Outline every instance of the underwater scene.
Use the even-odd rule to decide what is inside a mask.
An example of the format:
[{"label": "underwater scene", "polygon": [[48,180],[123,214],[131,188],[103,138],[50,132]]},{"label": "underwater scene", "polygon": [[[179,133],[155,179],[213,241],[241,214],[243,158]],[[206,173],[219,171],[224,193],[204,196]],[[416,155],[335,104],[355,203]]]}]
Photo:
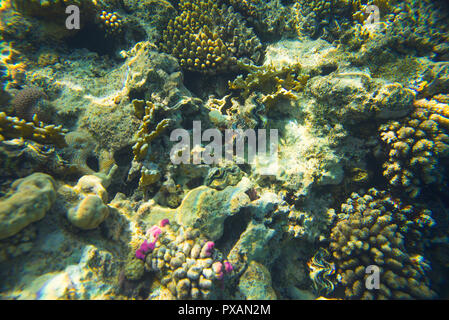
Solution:
[{"label": "underwater scene", "polygon": [[449,299],[449,1],[438,0],[0,0],[0,300],[348,300]]}]

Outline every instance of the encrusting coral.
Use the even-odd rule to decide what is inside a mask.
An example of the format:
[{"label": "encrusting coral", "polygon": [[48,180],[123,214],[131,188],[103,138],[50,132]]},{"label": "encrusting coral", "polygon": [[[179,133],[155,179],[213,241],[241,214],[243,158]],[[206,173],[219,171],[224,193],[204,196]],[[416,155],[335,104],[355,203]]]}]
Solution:
[{"label": "encrusting coral", "polygon": [[220,5],[211,0],[181,0],[179,4],[180,13],[176,18],[169,21],[167,28],[164,32],[160,44],[162,50],[175,56],[179,61],[182,68],[187,70],[210,74],[229,72],[238,69],[238,62],[259,63],[262,57],[262,45],[252,29],[247,27],[239,14],[235,13],[231,7]]},{"label": "encrusting coral", "polygon": [[[430,210],[416,208],[412,206],[402,204],[399,200],[394,199],[385,192],[372,188],[364,195],[353,193],[346,203],[342,204],[339,220],[331,231],[329,248],[330,262],[334,263],[336,296],[339,288],[344,290],[344,297],[348,299],[413,299],[432,298],[435,294],[430,288],[427,272],[430,267],[422,255],[425,244],[425,237],[435,223],[431,216]],[[364,285],[371,274],[365,271],[368,266],[375,266],[379,268],[380,274],[380,283],[378,290],[371,290]]]}]

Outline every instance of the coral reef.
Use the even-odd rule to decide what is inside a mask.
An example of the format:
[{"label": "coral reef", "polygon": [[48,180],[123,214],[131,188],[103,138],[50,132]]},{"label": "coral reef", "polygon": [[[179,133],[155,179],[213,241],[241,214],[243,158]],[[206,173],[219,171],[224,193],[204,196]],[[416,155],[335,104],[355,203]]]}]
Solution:
[{"label": "coral reef", "polygon": [[441,163],[442,159],[447,158],[449,151],[447,129],[448,120],[445,115],[448,106],[444,104],[439,104],[433,100],[431,101],[425,100],[418,100],[414,103],[415,111],[408,117],[400,121],[392,121],[380,126],[379,130],[381,139],[386,147],[387,160],[383,166],[383,174],[392,186],[401,187],[413,198],[418,196],[423,186],[434,184],[439,185],[442,183],[445,173]]},{"label": "coral reef", "polygon": [[0,240],[14,235],[30,224],[43,218],[54,202],[56,197],[54,180],[48,175],[41,173],[35,173],[25,178],[16,180],[11,186],[11,195],[0,201]]},{"label": "coral reef", "polygon": [[173,54],[179,61],[182,68],[188,70],[211,74],[226,72],[238,69],[238,62],[246,61],[258,64],[262,57],[262,45],[251,29],[246,27],[240,16],[229,7],[209,1],[200,0],[188,1],[181,0],[179,4],[180,13],[175,19],[170,20],[162,38],[161,47],[165,52]]},{"label": "coral reef", "polygon": [[[429,281],[426,272],[430,267],[421,254],[425,245],[425,237],[434,223],[429,210],[402,204],[399,200],[394,199],[385,192],[373,188],[363,195],[353,194],[341,207],[341,213],[338,221],[331,231],[329,249],[332,261],[335,265],[335,286],[344,289],[344,297],[350,299],[393,299],[432,298],[435,294],[429,287]],[[380,286],[378,290],[370,290],[365,285],[369,273],[364,270],[371,265],[377,266],[380,271]]]},{"label": "coral reef", "polygon": [[107,205],[107,193],[105,188],[103,187],[101,179],[95,176],[87,175],[80,178],[77,184],[73,188],[69,186],[64,186],[57,192],[63,194],[67,201],[68,208],[67,215],[68,220],[75,226],[84,230],[96,229],[109,215],[109,209]]},{"label": "coral reef", "polygon": [[[447,172],[449,148],[449,12],[443,0],[178,0],[7,0],[0,3],[0,299],[139,299],[443,299],[448,297],[448,227]],[[77,19],[65,10],[69,4],[77,5],[81,14],[80,25],[71,30],[69,17]]]},{"label": "coral reef", "polygon": [[224,280],[225,274],[227,278],[232,271],[232,265],[228,262],[221,259],[220,254],[214,247],[214,242],[210,241],[201,236],[199,231],[191,228],[186,228],[167,221],[169,220],[162,220],[159,225],[151,227],[147,232],[147,237],[154,240],[147,244],[145,241],[138,250],[147,249],[146,253],[136,253],[137,258],[145,260],[145,269],[152,272],[156,272],[162,286],[168,290],[172,296],[178,299],[193,299],[210,298],[218,295],[217,286],[213,284],[219,280]]}]

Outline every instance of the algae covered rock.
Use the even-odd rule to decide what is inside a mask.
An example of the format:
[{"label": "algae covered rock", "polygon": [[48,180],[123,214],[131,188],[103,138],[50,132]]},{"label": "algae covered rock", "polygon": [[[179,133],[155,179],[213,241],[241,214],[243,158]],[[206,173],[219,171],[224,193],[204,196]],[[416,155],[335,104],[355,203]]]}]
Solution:
[{"label": "algae covered rock", "polygon": [[238,286],[241,294],[245,297],[246,300],[275,300],[276,296],[275,292],[271,285],[272,279],[269,270],[263,265],[253,260],[249,265],[247,269],[243,274],[240,279]]},{"label": "algae covered rock", "polygon": [[197,228],[209,238],[212,240],[217,240],[222,236],[224,220],[229,216],[236,214],[244,206],[250,202],[248,195],[244,192],[247,190],[244,180],[235,187],[229,186],[220,192],[214,189],[204,186],[199,187],[194,189],[187,194],[178,210],[176,217],[177,222],[185,226],[189,226]]},{"label": "algae covered rock", "polygon": [[30,224],[43,218],[54,202],[56,197],[54,186],[54,181],[51,176],[41,173],[35,173],[27,177],[15,181],[12,185],[12,195],[4,199],[0,200],[0,239],[5,239],[17,233]]}]

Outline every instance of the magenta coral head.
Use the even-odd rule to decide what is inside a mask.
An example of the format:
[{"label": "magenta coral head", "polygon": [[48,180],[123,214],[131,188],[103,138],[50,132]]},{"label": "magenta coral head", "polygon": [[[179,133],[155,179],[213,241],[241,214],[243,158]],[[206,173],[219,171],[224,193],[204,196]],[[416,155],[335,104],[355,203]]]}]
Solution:
[{"label": "magenta coral head", "polygon": [[162,219],[160,222],[160,227],[165,227],[163,226],[168,225],[170,224],[169,219]]},{"label": "magenta coral head", "polygon": [[136,258],[143,260],[145,259],[145,255],[142,249],[138,249],[135,254]]},{"label": "magenta coral head", "polygon": [[150,251],[153,251],[155,247],[155,241],[153,242],[149,242],[146,240],[141,244],[140,249],[144,252],[142,253],[146,253]]},{"label": "magenta coral head", "polygon": [[227,261],[224,262],[225,272],[228,273],[229,273],[233,271],[233,267],[231,263]]},{"label": "magenta coral head", "polygon": [[206,248],[207,252],[211,253],[211,252],[213,249],[215,245],[213,241],[208,241],[206,244]]}]

